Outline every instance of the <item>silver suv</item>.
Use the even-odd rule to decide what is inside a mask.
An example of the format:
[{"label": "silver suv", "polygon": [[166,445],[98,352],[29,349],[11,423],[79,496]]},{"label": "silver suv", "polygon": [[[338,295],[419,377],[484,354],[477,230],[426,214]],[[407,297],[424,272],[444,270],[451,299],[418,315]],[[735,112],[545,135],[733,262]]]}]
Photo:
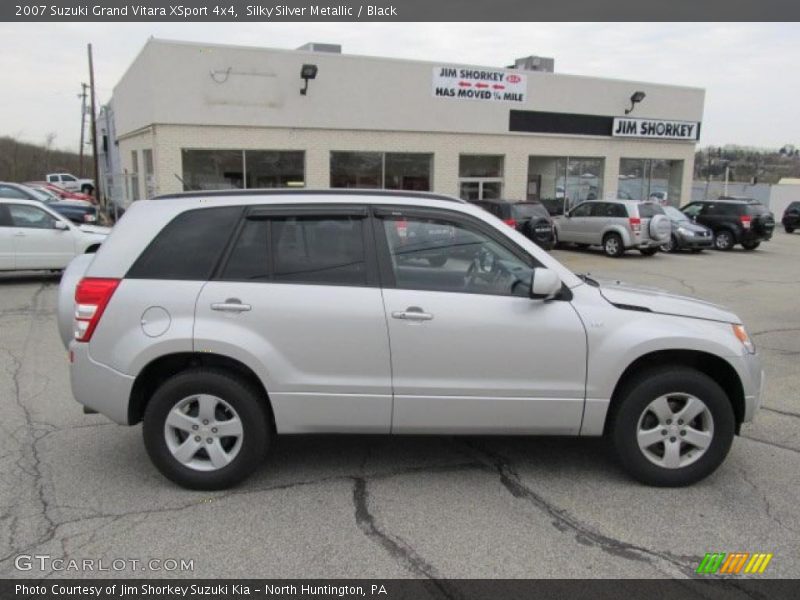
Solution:
[{"label": "silver suv", "polygon": [[723,461],[741,424],[752,419],[759,404],[762,372],[754,347],[738,317],[723,308],[684,297],[576,276],[520,233],[482,209],[442,195],[381,192],[251,192],[191,193],[134,203],[96,254],[75,259],[64,274],[59,293],[59,326],[69,348],[72,389],[78,402],[124,426],[143,422],[144,443],[153,462],[164,475],[187,488],[218,489],[238,483],[258,466],[276,434],[330,433],[397,434],[492,434],[609,436],[626,470],[642,482],[663,486],[687,485],[709,475]]},{"label": "silver suv", "polygon": [[621,257],[627,249],[637,249],[644,255],[652,255],[658,252],[660,246],[669,241],[671,232],[671,223],[657,203],[647,201],[627,200],[595,200],[581,203],[565,214],[554,218],[558,243],[574,243],[582,247],[600,245],[608,256]]}]

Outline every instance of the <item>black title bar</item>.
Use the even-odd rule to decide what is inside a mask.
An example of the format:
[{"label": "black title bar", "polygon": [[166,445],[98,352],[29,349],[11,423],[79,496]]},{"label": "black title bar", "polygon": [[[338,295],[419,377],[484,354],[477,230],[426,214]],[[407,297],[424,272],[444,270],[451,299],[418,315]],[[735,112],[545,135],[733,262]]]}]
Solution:
[{"label": "black title bar", "polygon": [[800,21],[800,3],[795,0],[452,0],[334,0],[330,2],[318,2],[311,0],[283,0],[271,1],[245,0],[44,0],[1,0],[0,5],[0,21],[39,22],[165,22],[323,22],[328,21],[403,22],[600,21]]}]

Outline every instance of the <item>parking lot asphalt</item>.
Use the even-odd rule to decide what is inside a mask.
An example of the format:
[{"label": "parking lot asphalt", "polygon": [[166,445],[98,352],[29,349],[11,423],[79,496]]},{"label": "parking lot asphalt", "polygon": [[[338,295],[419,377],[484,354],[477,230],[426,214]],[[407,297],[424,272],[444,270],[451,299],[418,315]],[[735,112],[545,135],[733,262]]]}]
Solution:
[{"label": "parking lot asphalt", "polygon": [[[710,478],[684,490],[646,488],[623,475],[602,439],[450,437],[283,437],[257,474],[234,490],[216,493],[184,491],[164,479],[149,462],[142,443],[140,427],[118,427],[99,415],[84,415],[70,393],[66,353],[58,337],[55,312],[58,275],[0,274],[0,511],[0,577],[54,577],[100,576],[469,578],[590,577],[689,577],[706,551],[774,552],[765,577],[800,577],[800,247],[800,236],[776,232],[774,239],[754,252],[642,256],[633,252],[620,259],[609,259],[597,251],[554,251],[555,256],[575,271],[655,286],[725,304],[742,316],[759,348],[767,374],[766,396],[755,423],[746,425],[723,466]],[[118,572],[16,570],[14,558],[22,554],[81,560],[192,559],[192,572],[125,570]]]}]

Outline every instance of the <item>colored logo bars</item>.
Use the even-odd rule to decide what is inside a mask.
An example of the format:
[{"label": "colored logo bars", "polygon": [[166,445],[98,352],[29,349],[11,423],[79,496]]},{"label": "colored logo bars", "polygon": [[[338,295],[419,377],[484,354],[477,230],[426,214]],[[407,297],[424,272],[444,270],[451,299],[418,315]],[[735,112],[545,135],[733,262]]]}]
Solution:
[{"label": "colored logo bars", "polygon": [[697,574],[738,574],[742,573],[747,574],[759,574],[764,572],[767,566],[773,557],[773,553],[752,553],[740,552],[727,554],[722,552],[716,553],[706,553],[703,559],[696,570]]}]

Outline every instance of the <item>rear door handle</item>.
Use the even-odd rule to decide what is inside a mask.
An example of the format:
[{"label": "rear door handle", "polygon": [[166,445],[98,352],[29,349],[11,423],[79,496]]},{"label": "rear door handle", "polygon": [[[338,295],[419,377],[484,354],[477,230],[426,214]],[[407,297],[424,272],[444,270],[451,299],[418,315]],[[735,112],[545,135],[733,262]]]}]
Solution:
[{"label": "rear door handle", "polygon": [[15,234],[14,232],[14,237],[25,237],[26,235],[26,233],[24,232],[16,232]]},{"label": "rear door handle", "polygon": [[216,311],[231,312],[244,312],[252,310],[252,306],[248,304],[243,304],[240,300],[233,298],[229,298],[224,302],[211,304],[211,309]]},{"label": "rear door handle", "polygon": [[412,306],[403,311],[396,311],[392,312],[392,317],[396,319],[415,321],[428,321],[433,319],[435,315],[424,312],[421,308]]}]

